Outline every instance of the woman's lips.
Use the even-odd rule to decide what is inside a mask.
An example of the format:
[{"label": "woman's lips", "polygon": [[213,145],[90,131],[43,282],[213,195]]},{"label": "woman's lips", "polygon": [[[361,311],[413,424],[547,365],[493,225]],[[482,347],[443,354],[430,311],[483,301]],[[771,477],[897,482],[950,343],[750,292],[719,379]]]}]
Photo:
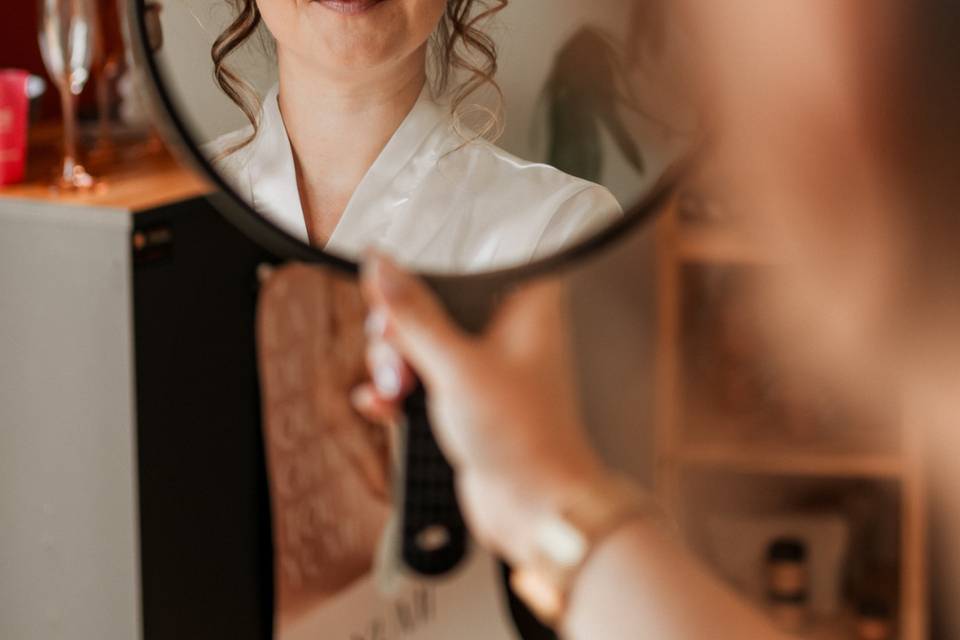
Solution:
[{"label": "woman's lips", "polygon": [[385,0],[313,0],[318,4],[326,8],[343,15],[358,15],[364,13]]}]

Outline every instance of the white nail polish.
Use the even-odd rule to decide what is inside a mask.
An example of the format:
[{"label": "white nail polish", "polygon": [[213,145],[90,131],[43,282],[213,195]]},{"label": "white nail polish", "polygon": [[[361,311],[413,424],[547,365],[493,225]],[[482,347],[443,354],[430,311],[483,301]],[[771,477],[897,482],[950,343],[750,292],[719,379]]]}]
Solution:
[{"label": "white nail polish", "polygon": [[385,312],[381,309],[373,309],[367,316],[364,323],[364,331],[368,338],[381,337],[385,335],[387,326],[387,317]]},{"label": "white nail polish", "polygon": [[350,395],[350,399],[353,406],[358,409],[365,409],[369,407],[372,402],[373,395],[368,387],[362,387],[353,390]]},{"label": "white nail polish", "polygon": [[395,367],[387,365],[378,365],[374,371],[373,380],[378,392],[383,396],[388,399],[396,398],[400,392],[401,382],[399,374]]}]

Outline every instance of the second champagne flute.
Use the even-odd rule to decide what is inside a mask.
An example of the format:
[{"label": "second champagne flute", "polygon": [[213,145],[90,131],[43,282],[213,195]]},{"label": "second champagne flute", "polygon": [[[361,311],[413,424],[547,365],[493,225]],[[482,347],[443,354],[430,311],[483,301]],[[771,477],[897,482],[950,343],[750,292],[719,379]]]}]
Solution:
[{"label": "second champagne flute", "polygon": [[89,78],[95,42],[96,8],[92,0],[38,0],[39,42],[44,63],[61,96],[64,132],[64,144],[63,159],[57,186],[63,189],[90,189],[96,181],[77,160],[76,100]]}]

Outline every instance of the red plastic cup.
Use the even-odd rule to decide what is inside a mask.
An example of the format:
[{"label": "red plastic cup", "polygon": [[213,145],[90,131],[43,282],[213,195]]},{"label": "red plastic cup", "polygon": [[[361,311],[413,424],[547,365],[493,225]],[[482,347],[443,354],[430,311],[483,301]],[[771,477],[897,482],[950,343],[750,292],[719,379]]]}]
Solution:
[{"label": "red plastic cup", "polygon": [[18,70],[0,70],[0,185],[8,185],[22,181],[25,173],[29,111],[28,84],[31,76],[26,72]]}]

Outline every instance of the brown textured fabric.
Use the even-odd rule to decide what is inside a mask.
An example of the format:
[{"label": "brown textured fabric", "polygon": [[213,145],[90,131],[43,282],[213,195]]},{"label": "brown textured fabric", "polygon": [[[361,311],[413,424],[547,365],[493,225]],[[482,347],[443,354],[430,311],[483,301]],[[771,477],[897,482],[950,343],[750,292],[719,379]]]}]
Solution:
[{"label": "brown textured fabric", "polygon": [[365,310],[356,281],[326,269],[295,264],[273,271],[261,289],[258,308],[258,353],[274,536],[278,626],[335,594],[370,570],[376,546],[389,514],[390,503],[388,438],[382,428],[366,423],[351,409],[349,392],[366,377],[363,325]]}]

